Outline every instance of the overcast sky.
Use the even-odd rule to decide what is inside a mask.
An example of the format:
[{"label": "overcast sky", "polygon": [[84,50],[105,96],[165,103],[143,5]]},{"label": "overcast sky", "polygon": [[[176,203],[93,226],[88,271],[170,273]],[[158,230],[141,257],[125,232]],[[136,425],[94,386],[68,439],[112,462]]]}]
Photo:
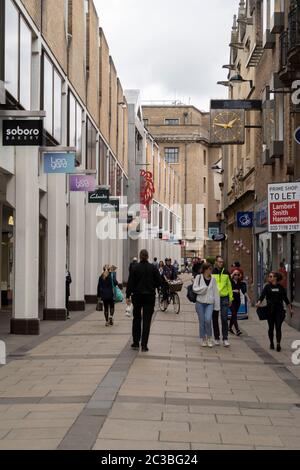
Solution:
[{"label": "overcast sky", "polygon": [[94,0],[97,7],[101,25],[107,38],[112,56],[124,89],[141,89],[143,100],[178,100],[208,111],[210,99],[226,97],[227,88],[216,84],[217,81],[226,79],[227,71],[221,68],[223,64],[227,64],[229,60],[230,33],[234,14],[238,11],[239,0]]}]

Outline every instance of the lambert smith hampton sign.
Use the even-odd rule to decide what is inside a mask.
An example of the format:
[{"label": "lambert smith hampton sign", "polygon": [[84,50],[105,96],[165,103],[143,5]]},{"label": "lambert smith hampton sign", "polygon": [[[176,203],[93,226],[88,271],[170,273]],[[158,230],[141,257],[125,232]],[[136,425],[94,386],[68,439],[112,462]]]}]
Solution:
[{"label": "lambert smith hampton sign", "polygon": [[43,120],[3,120],[3,146],[43,146]]},{"label": "lambert smith hampton sign", "polygon": [[268,186],[269,225],[269,232],[291,232],[300,231],[300,185],[299,181],[294,183],[270,184]]}]

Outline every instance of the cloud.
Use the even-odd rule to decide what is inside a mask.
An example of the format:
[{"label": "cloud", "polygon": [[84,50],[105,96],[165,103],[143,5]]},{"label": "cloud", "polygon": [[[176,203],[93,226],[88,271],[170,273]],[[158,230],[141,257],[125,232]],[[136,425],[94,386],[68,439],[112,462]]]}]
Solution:
[{"label": "cloud", "polygon": [[97,8],[101,24],[108,40],[111,54],[116,65],[123,88],[140,88],[144,99],[158,100],[179,99],[200,107],[208,109],[210,98],[226,97],[227,89],[216,85],[216,81],[226,79],[226,71],[221,69],[223,63],[228,63],[230,35],[233,15],[237,12],[239,0],[153,0],[149,2],[142,0],[94,0]]}]

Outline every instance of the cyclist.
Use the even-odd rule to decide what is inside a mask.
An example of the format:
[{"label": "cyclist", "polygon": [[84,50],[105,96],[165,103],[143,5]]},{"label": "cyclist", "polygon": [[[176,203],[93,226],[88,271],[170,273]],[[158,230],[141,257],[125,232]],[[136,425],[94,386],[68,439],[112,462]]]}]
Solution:
[{"label": "cyclist", "polygon": [[169,284],[168,283],[169,281],[173,281],[177,279],[177,274],[176,270],[172,264],[172,260],[170,259],[166,259],[165,261],[165,265],[163,269],[163,285],[162,289],[163,295],[163,301],[167,301],[168,298],[170,294]]}]

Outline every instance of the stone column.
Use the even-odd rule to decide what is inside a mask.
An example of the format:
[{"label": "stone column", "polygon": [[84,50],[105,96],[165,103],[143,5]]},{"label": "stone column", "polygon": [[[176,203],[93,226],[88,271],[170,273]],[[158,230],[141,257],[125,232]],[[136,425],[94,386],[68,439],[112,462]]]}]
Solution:
[{"label": "stone column", "polygon": [[39,199],[38,166],[39,159],[37,147],[16,147],[16,166],[15,177],[16,199],[15,242],[15,281],[13,315],[11,321],[11,334],[34,335],[38,335],[40,330],[38,298],[39,256]]},{"label": "stone column", "polygon": [[69,306],[69,311],[85,311],[85,299],[84,295],[85,283],[84,279],[85,277],[85,192],[71,192],[70,195],[70,272],[72,279]]},{"label": "stone column", "polygon": [[91,304],[95,304],[97,301],[97,287],[99,275],[98,268],[99,251],[98,248],[99,243],[96,232],[97,222],[96,212],[97,210],[97,205],[93,204],[86,204],[86,241],[85,268],[85,299],[86,303]]},{"label": "stone column", "polygon": [[47,244],[47,282],[46,305],[43,316],[43,320],[66,320],[67,316],[65,292],[66,256],[66,205],[65,200],[66,182],[66,178],[64,174],[50,174],[48,177],[48,191],[47,195],[48,209]]}]

